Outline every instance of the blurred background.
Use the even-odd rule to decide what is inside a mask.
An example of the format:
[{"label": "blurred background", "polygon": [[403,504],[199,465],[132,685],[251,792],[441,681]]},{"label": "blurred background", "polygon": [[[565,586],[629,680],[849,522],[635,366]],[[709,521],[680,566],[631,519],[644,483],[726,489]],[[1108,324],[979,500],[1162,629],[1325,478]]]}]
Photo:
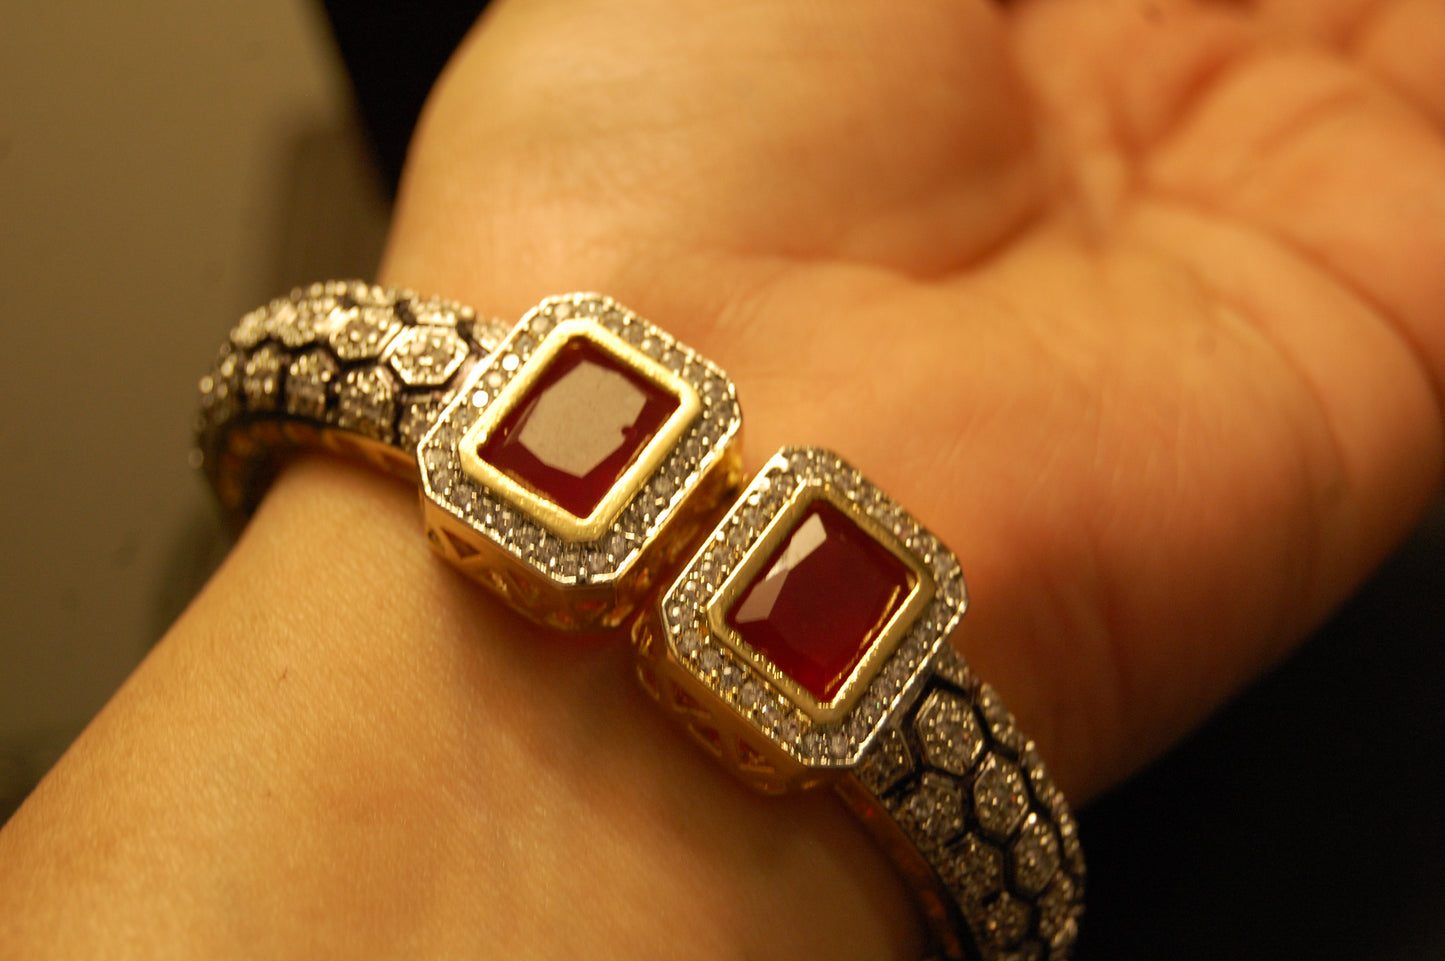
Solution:
[{"label": "blurred background", "polygon": [[321,6],[290,0],[219,4],[166,0],[101,4],[64,1],[9,4],[0,36],[0,280],[3,284],[4,349],[0,351],[0,455],[6,486],[0,513],[4,609],[0,634],[0,816],[4,816],[108,697],[203,581],[225,548],[208,495],[187,465],[196,384],[232,322],[250,307],[303,280],[372,273],[383,237],[388,203],[352,109],[352,97]]},{"label": "blurred background", "polygon": [[[32,1],[9,5],[0,37],[0,275],[4,338],[0,356],[0,452],[5,496],[0,508],[0,822],[11,812],[185,605],[226,550],[209,496],[187,464],[196,383],[229,325],[247,309],[300,282],[373,273],[384,235],[390,193],[421,95],[481,3],[324,4],[285,0],[214,4],[161,0],[108,4]],[[1445,511],[1438,504],[1412,538],[1355,600],[1291,662],[1248,692],[1178,752],[1084,813],[1084,837],[1091,856],[1091,908],[1079,959],[1445,959],[1445,641]]]}]

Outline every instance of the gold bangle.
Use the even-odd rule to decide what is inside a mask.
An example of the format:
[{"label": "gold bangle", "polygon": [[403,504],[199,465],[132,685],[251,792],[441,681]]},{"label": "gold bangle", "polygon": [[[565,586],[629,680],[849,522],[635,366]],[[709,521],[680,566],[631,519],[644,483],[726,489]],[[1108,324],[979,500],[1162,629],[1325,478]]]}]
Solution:
[{"label": "gold bangle", "polygon": [[957,559],[939,540],[848,463],[824,449],[788,448],[775,454],[740,495],[740,410],[732,383],[715,365],[610,298],[586,293],[547,298],[510,329],[458,305],[356,282],[331,282],[296,291],[242,318],[203,383],[198,456],[225,509],[242,519],[254,508],[289,449],[323,446],[419,482],[428,539],[443,557],[535,621],[568,630],[629,626],[639,681],[703,748],[764,794],[831,786],[861,818],[913,884],[945,956],[1000,961],[1063,960],[1072,948],[1082,910],[1084,867],[1075,821],[1036,753],[991,689],[975,677],[949,640],[968,603]]}]

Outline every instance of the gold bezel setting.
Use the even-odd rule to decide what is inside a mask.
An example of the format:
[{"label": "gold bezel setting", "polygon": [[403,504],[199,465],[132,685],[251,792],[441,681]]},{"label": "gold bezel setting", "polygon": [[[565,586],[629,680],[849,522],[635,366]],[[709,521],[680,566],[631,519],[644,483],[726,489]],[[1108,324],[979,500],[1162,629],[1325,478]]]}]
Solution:
[{"label": "gold bezel setting", "polygon": [[[549,298],[527,313],[497,349],[481,362],[417,447],[423,498],[430,510],[439,510],[508,555],[514,563],[561,587],[611,584],[620,580],[695,491],[729,456],[736,458],[734,444],[741,430],[741,414],[733,385],[718,367],[611,298],[595,294],[572,294]],[[559,534],[555,504],[538,511],[540,498],[508,479],[506,484],[481,479],[464,462],[463,449],[484,423],[493,422],[508,399],[517,397],[557,348],[589,327],[589,337],[621,360],[678,393],[683,403],[616,486],[623,489],[613,504],[611,494],[593,514],[606,514],[599,523]]]},{"label": "gold bezel setting", "polygon": [[[644,483],[662,463],[702,407],[696,390],[682,377],[590,320],[576,318],[557,323],[459,441],[462,470],[470,477],[494,491],[549,530],[568,541],[591,541],[608,528]],[[523,398],[563,348],[577,338],[586,339],[615,360],[659,386],[676,398],[678,406],[587,517],[581,519],[485,461],[477,450]]]},{"label": "gold bezel setting", "polygon": [[[855,765],[893,715],[907,704],[965,611],[967,600],[961,571],[954,555],[900,506],[834,453],[814,448],[785,448],[770,460],[658,602],[667,657],[712,697],[728,706],[750,728],[806,768],[845,769]],[[717,628],[724,590],[736,590],[740,570],[767,556],[789,517],[824,496],[900,557],[931,591],[915,589],[888,627],[885,650],[866,655],[832,705],[822,705],[729,631]]]},{"label": "gold bezel setting", "polygon": [[[935,591],[932,572],[886,529],[835,488],[817,481],[801,486],[768,524],[707,605],[707,618],[712,633],[765,677],[816,725],[834,723],[847,715],[930,601]],[[912,586],[832,699],[824,703],[778,668],[764,655],[753,648],[726,622],[727,613],[784,539],[792,533],[800,516],[820,499],[832,504],[910,570]]]}]

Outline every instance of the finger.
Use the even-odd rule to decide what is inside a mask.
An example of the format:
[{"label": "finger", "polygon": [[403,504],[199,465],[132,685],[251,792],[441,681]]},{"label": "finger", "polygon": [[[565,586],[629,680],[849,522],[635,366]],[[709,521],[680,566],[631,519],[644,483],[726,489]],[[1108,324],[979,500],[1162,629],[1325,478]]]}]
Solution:
[{"label": "finger", "polygon": [[[1029,713],[1050,720],[1065,764],[1096,751],[1079,769],[1095,788],[1161,749],[1326,615],[1408,527],[1440,480],[1443,432],[1438,401],[1445,295],[1435,264],[1445,254],[1438,128],[1324,44],[1257,28],[1238,4],[1040,1],[1021,10],[1019,48],[1025,76],[1050,120],[1070,189],[1064,200],[1094,230],[1082,240],[1090,262],[1159,257],[1193,295],[1196,318],[1179,303],[1143,307],[1153,327],[1181,334],[1180,343],[1110,381],[1092,370],[1086,381],[1107,396],[1131,396],[1133,411],[1180,411],[1153,450],[1131,447],[1142,435],[1137,418],[1111,431],[1083,418],[1071,431],[1065,418],[1047,423],[1055,444],[1024,463],[1068,464],[1066,438],[1085,436],[1084,451],[1050,493],[1070,506],[1038,531],[1032,565],[1017,575],[972,562],[981,596],[1027,597],[1029,577],[1063,587],[1027,609],[1056,612],[1057,628],[993,622],[977,607],[972,628],[1011,643],[981,646],[972,659]],[[1177,369],[1182,383],[1209,375],[1186,405],[1159,383],[1130,384],[1142,371]],[[1149,333],[1119,331],[1108,356],[1152,342]],[[1122,304],[1110,302],[1089,327],[1098,332],[1119,326]],[[1082,545],[1068,542],[1093,516],[1110,520]],[[1129,488],[1098,489],[1098,464]],[[1085,290],[1073,297],[1075,315],[1088,309]],[[1009,516],[1007,499],[982,519]],[[1034,303],[1023,316],[1039,316],[1050,305]],[[1029,543],[1027,529],[1000,542]],[[1197,323],[1200,339],[1181,336]]]},{"label": "finger", "polygon": [[[1158,195],[1247,225],[1281,242],[1324,271],[1369,306],[1368,315],[1393,330],[1399,347],[1415,357],[1413,382],[1445,396],[1445,277],[1436,267],[1445,257],[1445,139],[1433,117],[1405,102],[1352,60],[1327,48],[1341,30],[1379,38],[1374,47],[1407,43],[1402,26],[1445,17],[1438,3],[1429,17],[1407,4],[1258,4],[1265,26],[1251,25],[1240,9],[1176,1],[1147,5],[1108,0],[1099,4],[1037,3],[1024,19],[1021,46],[1027,76],[1069,141],[1088,143],[1072,161],[1089,170],[1110,157],[1128,179],[1129,198]],[[1059,83],[1052,55],[1063,56],[1067,74],[1094,79],[1092,83]],[[1417,429],[1439,437],[1440,413],[1417,419]],[[1140,50],[1137,67],[1119,68],[1133,50]],[[1079,206],[1097,210],[1099,201],[1082,195]],[[1428,48],[1430,31],[1421,24],[1422,47]],[[1432,69],[1445,71],[1444,57]]]},{"label": "finger", "polygon": [[694,306],[708,282],[692,261],[840,256],[916,273],[941,272],[977,256],[1015,228],[1037,200],[1023,95],[1007,59],[999,12],[982,0],[843,4],[637,0],[584,4],[518,0],[500,4],[465,45],[428,106],[410,157],[384,271],[388,277],[474,299],[484,308],[511,315],[560,287],[599,287],[661,316],[667,299]]},{"label": "finger", "polygon": [[1310,40],[1339,49],[1345,48],[1362,23],[1381,5],[1381,0],[1248,0],[1240,5],[1255,15],[1260,23],[1276,35]]},{"label": "finger", "polygon": [[1410,103],[1427,113],[1438,124],[1445,125],[1445,6],[1433,0],[1263,0],[1253,5],[1262,25],[1277,37],[1312,40],[1348,55],[1386,83]]},{"label": "finger", "polygon": [[1183,0],[1104,0],[1083,4],[1057,0],[1042,0],[1020,9],[1016,45],[1023,76],[1044,119],[1066,200],[1077,206],[1097,232],[1109,229],[1132,190],[1138,157],[1166,137],[1202,90],[1254,47],[1255,34],[1235,9]]},{"label": "finger", "polygon": [[1399,0],[1377,9],[1356,33],[1355,46],[1357,59],[1430,117],[1441,129],[1445,129],[1445,6],[1435,0]]},{"label": "finger", "polygon": [[1418,373],[1440,397],[1445,370],[1445,278],[1437,266],[1445,260],[1445,137],[1419,114],[1406,109],[1357,70],[1304,51],[1260,58],[1222,80],[1151,164],[1147,176],[1153,189],[1257,227],[1313,261],[1366,301],[1417,358]]}]

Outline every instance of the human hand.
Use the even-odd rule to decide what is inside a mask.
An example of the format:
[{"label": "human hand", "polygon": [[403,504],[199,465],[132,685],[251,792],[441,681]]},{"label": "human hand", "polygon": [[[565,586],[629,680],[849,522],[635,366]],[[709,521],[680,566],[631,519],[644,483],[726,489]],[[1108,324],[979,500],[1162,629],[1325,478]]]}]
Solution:
[{"label": "human hand", "polygon": [[[512,318],[546,294],[589,288],[611,294],[720,363],[739,385],[754,464],[783,442],[829,445],[855,463],[958,551],[975,602],[958,639],[979,674],[997,687],[1077,804],[1148,760],[1319,621],[1393,544],[1441,482],[1445,309],[1445,10],[1434,0],[1259,0],[1253,3],[907,1],[500,0],[441,82],[416,141],[382,278]],[[460,577],[447,577],[416,534],[414,494],[351,466],[309,460],[283,475],[220,573],[0,834],[0,952],[28,958],[162,952],[170,956],[915,957],[923,937],[900,877],[833,798],[802,795],[764,804],[677,736],[625,679],[630,655],[618,644],[572,644],[521,623]]]},{"label": "human hand", "polygon": [[979,673],[1001,690],[1072,799],[1083,800],[1146,762],[1316,625],[1397,541],[1441,482],[1445,319],[1445,10],[1433,2],[1031,2],[999,7],[979,1],[852,2],[500,2],[453,63],[430,104],[412,152],[383,279],[454,297],[512,317],[545,294],[578,288],[608,292],[718,361],[739,384],[753,459],[785,443],[824,444],[842,452],[938,532],[959,554],[975,602],[958,640]]}]

